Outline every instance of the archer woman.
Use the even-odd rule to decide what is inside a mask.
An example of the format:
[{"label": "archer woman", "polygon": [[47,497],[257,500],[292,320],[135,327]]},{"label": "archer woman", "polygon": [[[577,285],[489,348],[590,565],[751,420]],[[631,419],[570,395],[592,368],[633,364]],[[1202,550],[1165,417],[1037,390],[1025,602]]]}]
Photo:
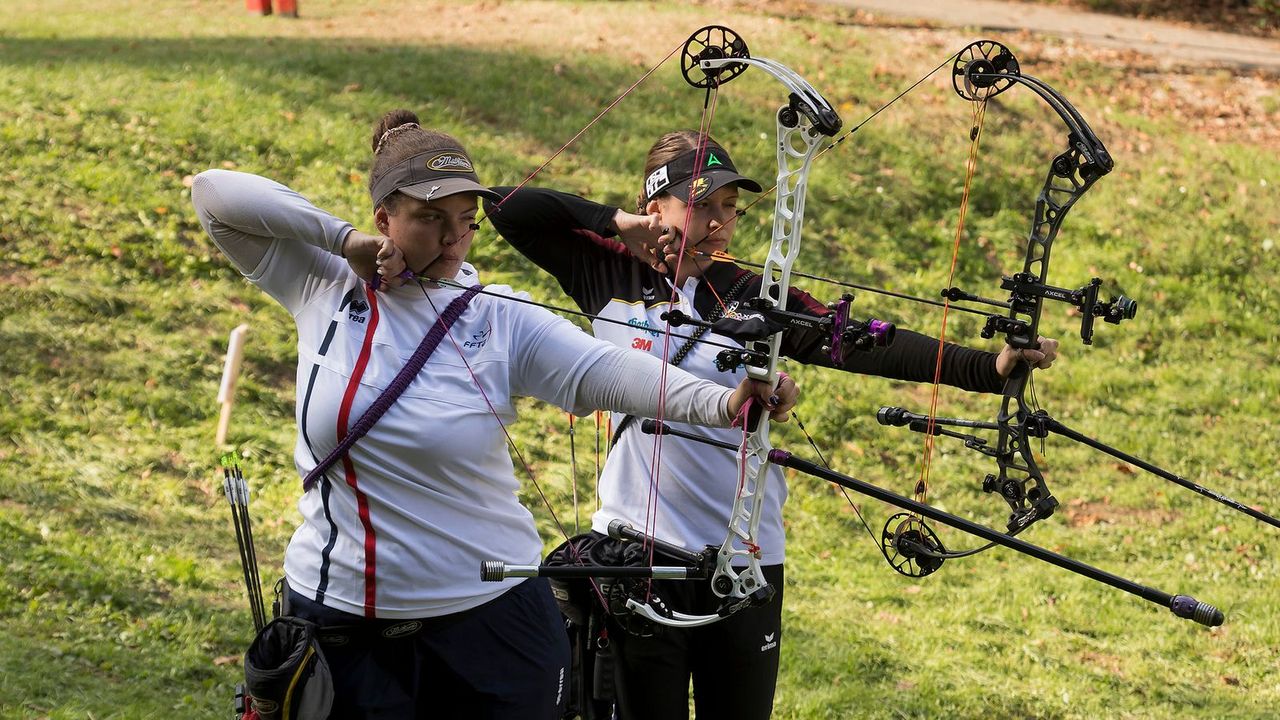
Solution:
[{"label": "archer woman", "polygon": [[[388,112],[375,129],[369,189],[377,234],[364,234],[275,181],[248,174],[213,169],[197,176],[191,194],[202,225],[239,271],[293,315],[298,335],[296,467],[307,477],[337,449],[369,407],[391,396],[384,414],[299,499],[302,521],[285,552],[286,614],[307,619],[341,640],[323,647],[335,686],[331,718],[557,718],[569,656],[565,632],[546,580],[483,584],[478,569],[485,558],[537,564],[543,548],[530,513],[516,499],[518,485],[504,440],[505,426],[515,419],[515,396],[535,396],[578,414],[603,409],[645,415],[657,412],[661,361],[614,347],[539,308],[508,300],[510,287],[474,295],[457,288],[478,285],[478,270],[466,262],[480,197],[499,197],[480,183],[464,146],[447,134],[422,128],[413,112]],[[727,427],[749,397],[759,397],[778,419],[795,403],[795,384],[786,379],[776,388],[745,382],[732,389],[677,371],[666,376],[666,413],[685,422]],[[424,335],[446,330],[398,396],[386,394],[411,357],[430,347]]]},{"label": "archer woman", "polygon": [[[605,319],[592,323],[595,334],[613,344],[663,358],[662,314],[672,309],[708,322],[718,319],[730,301],[759,296],[760,275],[731,263],[698,259],[727,249],[732,239],[740,190],[761,192],[760,184],[738,173],[725,147],[691,130],[665,134],[648,152],[636,214],[547,189],[523,188],[486,212],[501,235],[524,255],[555,277],[582,310]],[[787,492],[781,471],[770,468],[758,538],[765,577],[776,590],[775,600],[703,627],[671,629],[643,637],[612,631],[618,715],[626,720],[687,718],[690,679],[697,718],[765,718],[771,713],[780,651],[784,550],[782,511]],[[738,477],[735,454],[669,435],[662,440],[661,466],[653,473],[654,439],[641,433],[640,424],[626,416],[614,422],[615,440],[599,479],[599,509],[593,516],[593,531],[603,534],[614,519],[653,529],[657,539],[695,550],[723,542]],[[891,347],[865,352],[849,349],[837,363],[823,347],[828,341],[821,331],[784,332],[781,353],[796,361],[901,380],[933,382],[939,341],[917,333],[899,330]],[[1042,338],[1040,350],[1005,349],[996,354],[947,343],[943,349],[941,383],[972,391],[997,393],[1019,361],[1046,368],[1056,359],[1057,341]],[[652,590],[670,610],[691,614],[713,613],[721,601],[706,584],[655,580]],[[672,342],[667,360],[693,374],[729,387],[741,376],[716,366],[716,348],[704,344]],[[792,287],[786,310],[823,317],[831,311],[807,294]],[[702,435],[737,445],[742,435],[730,430],[702,430]],[[684,260],[677,265],[682,229],[688,243]],[[704,338],[727,344],[734,340],[709,332]],[[650,497],[651,476],[658,491]]]}]

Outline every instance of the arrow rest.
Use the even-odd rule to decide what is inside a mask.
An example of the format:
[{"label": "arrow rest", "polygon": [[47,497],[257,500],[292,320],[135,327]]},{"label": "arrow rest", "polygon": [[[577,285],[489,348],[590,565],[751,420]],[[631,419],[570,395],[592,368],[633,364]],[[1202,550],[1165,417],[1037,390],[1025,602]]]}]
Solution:
[{"label": "arrow rest", "polygon": [[694,32],[685,43],[681,53],[681,71],[685,80],[693,87],[706,89],[717,88],[735,78],[746,70],[747,65],[743,63],[732,63],[714,68],[703,67],[702,62],[706,60],[720,60],[728,58],[749,58],[750,54],[746,43],[737,33],[726,27],[718,25],[708,25]]}]

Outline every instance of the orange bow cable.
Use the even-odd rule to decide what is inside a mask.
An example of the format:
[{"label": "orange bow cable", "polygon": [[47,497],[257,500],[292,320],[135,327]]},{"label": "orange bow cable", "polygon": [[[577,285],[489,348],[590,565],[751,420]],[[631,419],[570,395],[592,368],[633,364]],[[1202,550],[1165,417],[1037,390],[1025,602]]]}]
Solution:
[{"label": "orange bow cable", "polygon": [[[950,299],[944,302],[927,427],[925,434],[924,447],[919,476],[914,493],[917,501],[926,502],[934,441],[940,383],[945,344],[946,330],[950,307]],[[976,171],[977,159],[985,116],[986,101],[982,100],[972,105],[972,125],[964,185],[960,204],[947,285],[952,287],[969,205],[972,181]]]}]

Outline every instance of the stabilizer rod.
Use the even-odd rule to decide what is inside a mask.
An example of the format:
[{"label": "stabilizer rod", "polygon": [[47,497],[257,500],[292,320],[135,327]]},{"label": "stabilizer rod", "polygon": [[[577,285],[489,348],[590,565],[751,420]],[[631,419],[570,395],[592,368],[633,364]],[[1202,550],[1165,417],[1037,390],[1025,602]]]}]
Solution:
[{"label": "stabilizer rod", "polygon": [[1109,446],[1097,440],[1079,433],[1067,427],[1057,420],[1045,415],[1041,421],[1044,427],[1050,431],[1089,446],[1111,456],[1138,467],[1157,476],[1191,490],[1197,493],[1280,529],[1280,520],[1268,514],[1248,506],[1129,454]]},{"label": "stabilizer rod", "polygon": [[[1168,609],[1176,615],[1206,626],[1220,626],[1224,620],[1224,614],[1215,607],[1186,595],[1173,595],[1129,580],[928,505],[897,494],[880,487],[796,457],[784,450],[774,449],[769,456],[770,462],[814,476],[981,538],[1132,594]],[[662,425],[663,433],[716,446],[737,449],[732,445]],[[657,424],[647,421],[642,423],[642,431],[651,433],[657,429]]]}]

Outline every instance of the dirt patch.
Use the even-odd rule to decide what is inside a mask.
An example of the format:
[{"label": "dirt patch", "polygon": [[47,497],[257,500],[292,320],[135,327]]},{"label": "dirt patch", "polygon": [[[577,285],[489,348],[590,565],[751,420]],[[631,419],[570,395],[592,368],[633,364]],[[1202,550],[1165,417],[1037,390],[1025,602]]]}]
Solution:
[{"label": "dirt patch", "polygon": [[1141,19],[1152,19],[1182,23],[1188,26],[1259,37],[1280,38],[1280,9],[1273,5],[1269,10],[1260,3],[1244,0],[1199,0],[1191,2],[1183,0],[1015,0],[1029,4],[1058,5],[1084,11],[1105,13]]},{"label": "dirt patch", "polygon": [[[1084,88],[1084,97],[1099,96],[1104,102],[1089,101],[1092,109],[1085,114],[1097,126],[1107,126],[1107,115],[1117,110],[1137,113],[1150,119],[1168,119],[1212,142],[1235,142],[1280,149],[1280,101],[1275,78],[1261,72],[1232,72],[1222,69],[1167,68],[1158,59],[1139,51],[1102,48],[1071,40],[1046,40],[1029,32],[1006,38],[1006,43],[1016,47],[1024,69],[1032,74],[1051,76],[1061,67],[1090,63],[1117,70],[1115,83],[1101,88]],[[1142,134],[1126,129],[1107,134],[1112,138],[1127,138],[1133,150],[1144,152]],[[1125,150],[1121,141],[1113,150]],[[1029,68],[1044,68],[1045,72],[1039,73]]]},{"label": "dirt patch", "polygon": [[1097,668],[1118,677],[1124,677],[1125,674],[1123,669],[1127,661],[1119,656],[1091,651],[1086,651],[1081,653],[1078,657],[1082,664],[1091,667]]},{"label": "dirt patch", "polygon": [[1058,512],[1066,517],[1069,526],[1074,528],[1087,527],[1098,525],[1133,525],[1156,526],[1174,521],[1180,517],[1179,513],[1151,508],[1132,508],[1113,506],[1108,500],[1092,501],[1078,499],[1067,502],[1066,507]]}]

